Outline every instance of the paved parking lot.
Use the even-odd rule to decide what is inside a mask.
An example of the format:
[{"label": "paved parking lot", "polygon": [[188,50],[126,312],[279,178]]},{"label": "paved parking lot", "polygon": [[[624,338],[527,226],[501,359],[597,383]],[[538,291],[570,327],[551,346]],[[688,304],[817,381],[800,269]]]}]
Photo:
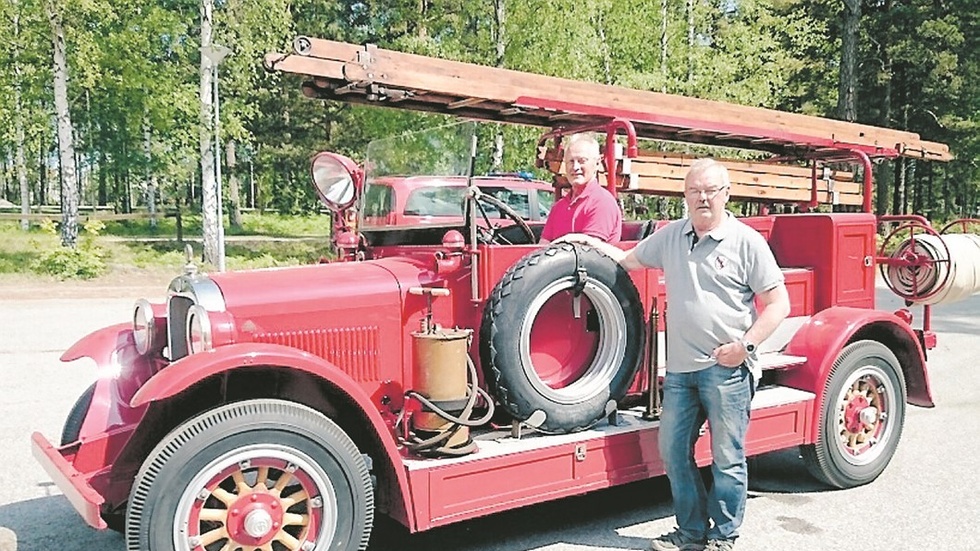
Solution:
[{"label": "paved parking lot", "polygon": [[[980,508],[980,468],[980,371],[977,360],[980,343],[980,299],[979,295],[963,303],[935,308],[934,327],[939,334],[939,347],[929,356],[932,387],[936,409],[910,408],[898,453],[880,478],[868,486],[842,491],[827,490],[811,479],[794,451],[760,456],[751,463],[750,498],[739,550],[841,550],[880,551],[928,549],[963,551],[980,550],[975,518]],[[128,319],[135,298],[67,298],[0,299],[0,376],[3,392],[0,411],[0,525],[17,533],[19,551],[122,551],[125,547],[119,534],[89,530],[29,454],[29,434],[36,429],[57,440],[64,418],[76,397],[94,378],[94,367],[81,361],[71,365],[59,364],[58,357],[65,348],[92,329]],[[408,537],[403,528],[382,522],[377,526],[371,550],[515,551],[520,550],[640,550],[648,547],[648,540],[674,526],[665,480],[656,479],[557,502],[512,511]],[[878,308],[890,310],[901,306],[898,300],[881,290]]]}]

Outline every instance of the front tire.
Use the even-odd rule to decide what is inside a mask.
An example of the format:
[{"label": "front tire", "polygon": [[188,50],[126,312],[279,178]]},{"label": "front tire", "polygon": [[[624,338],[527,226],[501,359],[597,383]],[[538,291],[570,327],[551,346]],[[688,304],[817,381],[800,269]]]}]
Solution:
[{"label": "front tire", "polygon": [[64,424],[61,439],[61,446],[63,447],[75,442],[79,439],[81,428],[85,418],[90,408],[96,389],[96,383],[92,383],[77,399],[69,413]]},{"label": "front tire", "polygon": [[174,429],[149,455],[136,477],[127,509],[126,532],[127,548],[131,551],[176,551],[266,548],[295,551],[350,551],[366,549],[373,523],[374,499],[370,475],[366,462],[350,438],[332,420],[305,406],[280,400],[264,399],[232,403],[204,413]]},{"label": "front tire", "polygon": [[902,433],[906,404],[906,387],[904,377],[897,359],[892,351],[879,342],[866,340],[852,343],[843,349],[834,364],[825,386],[818,434],[816,443],[802,447],[802,454],[808,469],[814,477],[836,488],[850,488],[871,482],[883,471],[896,451]]}]

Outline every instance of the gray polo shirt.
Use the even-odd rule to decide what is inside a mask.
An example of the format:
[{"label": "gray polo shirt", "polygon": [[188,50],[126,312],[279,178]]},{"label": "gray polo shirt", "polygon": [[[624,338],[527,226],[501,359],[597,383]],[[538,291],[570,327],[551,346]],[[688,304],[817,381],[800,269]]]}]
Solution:
[{"label": "gray polo shirt", "polygon": [[[689,219],[677,220],[658,230],[638,244],[635,250],[636,259],[645,266],[662,269],[666,282],[668,308],[666,313],[667,329],[667,370],[673,372],[694,372],[716,364],[711,352],[719,345],[740,340],[758,316],[753,301],[755,294],[770,290],[784,281],[784,277],[765,239],[756,231],[726,211],[726,218],[720,225],[696,242],[693,226]],[[748,359],[749,366],[758,381],[759,374],[753,358]]]}]

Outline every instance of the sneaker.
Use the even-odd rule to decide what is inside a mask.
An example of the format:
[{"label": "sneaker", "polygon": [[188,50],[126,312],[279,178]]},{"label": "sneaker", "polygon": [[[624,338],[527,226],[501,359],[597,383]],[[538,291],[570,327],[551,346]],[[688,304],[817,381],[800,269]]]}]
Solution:
[{"label": "sneaker", "polygon": [[702,539],[694,539],[677,529],[669,533],[656,538],[651,541],[651,549],[654,551],[704,551],[706,542]]},{"label": "sneaker", "polygon": [[734,546],[735,540],[717,539],[712,539],[708,541],[705,551],[734,551]]}]

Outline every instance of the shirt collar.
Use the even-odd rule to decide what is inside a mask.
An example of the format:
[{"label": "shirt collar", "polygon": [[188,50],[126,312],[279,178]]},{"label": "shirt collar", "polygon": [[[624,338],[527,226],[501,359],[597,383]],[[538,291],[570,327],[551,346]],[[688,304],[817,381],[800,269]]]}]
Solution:
[{"label": "shirt collar", "polygon": [[[731,233],[731,226],[735,218],[733,214],[726,209],[724,212],[725,217],[717,227],[707,233],[706,236],[710,237],[716,241],[721,241]],[[690,218],[685,219],[683,231],[685,235],[691,236],[695,234],[694,228]]]},{"label": "shirt collar", "polygon": [[596,178],[593,178],[590,182],[586,184],[581,193],[576,197],[572,198],[570,197],[570,203],[574,203],[580,200],[585,198],[595,192],[595,190],[599,189],[600,187]]}]

